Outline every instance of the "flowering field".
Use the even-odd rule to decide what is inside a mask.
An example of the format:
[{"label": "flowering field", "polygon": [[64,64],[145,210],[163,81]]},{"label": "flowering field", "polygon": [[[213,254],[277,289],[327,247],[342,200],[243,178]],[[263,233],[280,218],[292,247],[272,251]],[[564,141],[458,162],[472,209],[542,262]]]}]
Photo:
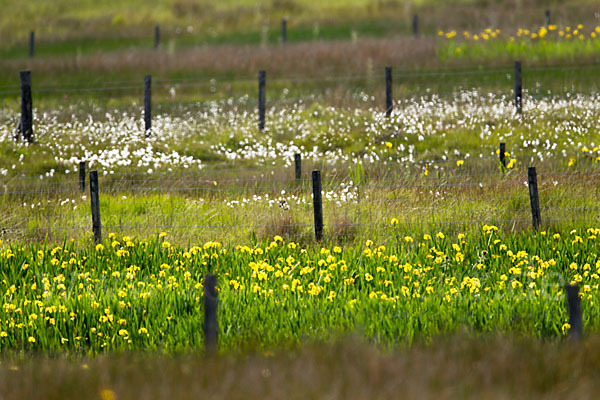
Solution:
[{"label": "flowering field", "polygon": [[600,46],[598,38],[600,31],[600,26],[585,27],[581,24],[559,26],[554,24],[529,29],[519,28],[513,32],[504,32],[499,29],[487,28],[477,32],[464,31],[458,34],[456,30],[438,31],[438,36],[445,39],[445,43],[439,48],[438,53],[441,58],[455,58],[467,60],[483,59],[524,58],[531,62],[555,60],[579,60],[594,56]]},{"label": "flowering field", "polygon": [[96,353],[104,350],[155,349],[174,351],[201,348],[203,341],[202,327],[203,319],[202,278],[208,271],[218,275],[219,298],[220,348],[226,350],[245,348],[252,343],[266,348],[310,341],[328,341],[356,333],[385,346],[454,333],[463,328],[477,332],[521,333],[538,337],[557,337],[568,332],[564,287],[567,282],[581,285],[585,329],[598,329],[599,285],[598,236],[600,229],[575,230],[564,236],[543,231],[536,234],[508,235],[486,224],[479,232],[467,236],[463,234],[448,236],[439,231],[419,237],[403,236],[388,248],[369,241],[357,246],[304,246],[275,237],[271,242],[250,246],[223,247],[220,243],[210,242],[189,248],[174,247],[165,233],[146,241],[134,241],[130,238],[111,235],[109,241],[91,248],[80,248],[72,241],[56,247],[38,246],[3,246],[1,279],[3,294],[0,316],[0,342],[3,348],[22,349],[65,349]]},{"label": "flowering field", "polygon": [[[404,233],[416,235],[432,229],[466,233],[486,223],[516,232],[531,226],[526,170],[532,164],[538,168],[543,227],[563,232],[594,225],[599,211],[595,200],[600,139],[597,124],[600,108],[596,96],[581,95],[526,98],[523,117],[516,114],[510,100],[505,95],[482,95],[477,91],[459,91],[454,99],[432,96],[414,101],[398,101],[390,119],[376,108],[350,109],[298,102],[288,107],[273,107],[268,114],[266,131],[257,131],[254,114],[244,111],[246,98],[235,100],[242,110],[225,102],[205,105],[187,105],[174,114],[164,112],[155,116],[151,136],[147,140],[138,114],[98,111],[84,117],[67,109],[36,113],[36,143],[32,145],[12,141],[12,123],[18,116],[8,109],[1,113],[0,143],[5,155],[0,161],[0,180],[5,212],[0,220],[4,241],[61,241],[76,237],[91,238],[89,193],[78,188],[78,163],[86,160],[88,170],[98,169],[100,177],[100,208],[106,231],[143,238],[168,230],[174,243],[185,245],[217,239],[229,245],[266,240],[278,234],[288,240],[307,242],[312,236],[311,169],[322,169],[326,239],[337,244],[355,244],[370,239],[386,244],[395,239],[390,222],[395,220]],[[303,174],[300,180],[294,179],[293,154],[302,153]],[[499,142],[506,142],[506,169],[499,166]]]}]

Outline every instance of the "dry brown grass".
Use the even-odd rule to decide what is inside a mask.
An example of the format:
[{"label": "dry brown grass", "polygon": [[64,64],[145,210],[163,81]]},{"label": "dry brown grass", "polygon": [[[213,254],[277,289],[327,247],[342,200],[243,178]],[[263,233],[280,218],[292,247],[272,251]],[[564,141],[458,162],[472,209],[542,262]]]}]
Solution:
[{"label": "dry brown grass", "polygon": [[344,71],[348,74],[367,74],[369,66],[394,65],[400,67],[433,66],[438,62],[435,53],[435,39],[431,38],[418,39],[399,37],[394,39],[360,39],[353,43],[349,41],[315,42],[266,47],[243,45],[206,46],[182,50],[172,53],[164,51],[138,50],[105,54],[101,53],[78,58],[72,57],[26,60],[17,60],[0,62],[0,70],[16,70],[28,68],[39,73],[56,71],[62,73],[82,71],[104,71],[137,70],[165,73],[181,71],[200,71],[213,74],[225,74],[229,73],[253,75],[262,68],[268,70],[270,76],[310,75],[315,76],[330,77],[332,71]]},{"label": "dry brown grass", "polygon": [[173,356],[135,354],[125,355],[106,355],[90,359],[57,357],[51,358],[40,355],[27,356],[21,361],[5,357],[0,366],[0,398],[5,399],[61,399],[102,398],[101,392],[109,389],[116,399],[197,399],[202,398],[339,399],[408,398],[430,399],[476,398],[491,399],[536,398],[556,399],[569,397],[578,399],[595,398],[600,388],[600,336],[594,335],[585,342],[577,345],[568,342],[546,343],[533,339],[455,336],[451,339],[440,339],[432,345],[418,345],[410,349],[382,352],[367,344],[352,339],[336,345],[313,345],[299,350],[282,352],[271,356],[251,354],[205,359],[199,355]]}]

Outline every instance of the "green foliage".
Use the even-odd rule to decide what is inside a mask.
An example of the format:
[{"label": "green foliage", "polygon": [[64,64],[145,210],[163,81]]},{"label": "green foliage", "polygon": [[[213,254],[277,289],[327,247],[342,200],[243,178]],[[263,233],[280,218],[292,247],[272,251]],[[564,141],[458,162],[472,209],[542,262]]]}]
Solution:
[{"label": "green foliage", "polygon": [[[216,241],[186,248],[173,247],[165,233],[143,242],[113,235],[103,245],[79,247],[73,240],[54,247],[10,245],[2,247],[0,255],[4,267],[0,273],[0,286],[3,299],[0,311],[0,343],[3,349],[64,350],[92,353],[113,350],[155,349],[173,352],[201,348],[203,312],[202,278],[209,271],[217,273],[219,281],[220,346],[223,351],[239,349],[249,342],[264,347],[287,345],[310,340],[327,341],[358,332],[367,339],[382,344],[409,343],[455,332],[466,327],[476,332],[511,332],[539,337],[560,336],[568,331],[563,284],[577,282],[582,287],[585,328],[593,329],[600,327],[598,308],[599,229],[575,231],[563,236],[544,231],[538,234],[499,234],[496,227],[485,225],[481,231],[468,235],[449,236],[435,230],[421,237],[400,236],[390,249],[368,240],[364,244],[348,247],[301,246],[278,237],[258,245],[224,248]],[[544,323],[539,320],[539,315],[546,315]]]}]

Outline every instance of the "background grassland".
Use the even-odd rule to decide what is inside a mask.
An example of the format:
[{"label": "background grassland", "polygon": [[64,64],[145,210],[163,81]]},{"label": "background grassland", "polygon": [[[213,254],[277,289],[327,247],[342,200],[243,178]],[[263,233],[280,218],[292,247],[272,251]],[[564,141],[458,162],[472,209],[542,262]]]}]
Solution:
[{"label": "background grassland", "polygon": [[234,399],[259,398],[286,399],[327,398],[361,399],[370,398],[398,398],[445,399],[484,398],[488,399],[527,398],[557,399],[567,397],[588,398],[598,391],[599,338],[593,335],[582,345],[548,342],[512,337],[454,335],[450,338],[439,338],[431,345],[416,345],[411,348],[382,353],[361,341],[349,340],[332,345],[312,345],[296,351],[277,352],[271,355],[251,354],[240,358],[228,357],[207,360],[199,355],[155,356],[146,354],[106,355],[92,358],[74,357],[47,358],[42,356],[5,358],[0,366],[0,389],[5,399],[59,398],[63,399],[100,398],[113,394],[116,399],[143,399],[166,398],[191,399],[212,396]]}]

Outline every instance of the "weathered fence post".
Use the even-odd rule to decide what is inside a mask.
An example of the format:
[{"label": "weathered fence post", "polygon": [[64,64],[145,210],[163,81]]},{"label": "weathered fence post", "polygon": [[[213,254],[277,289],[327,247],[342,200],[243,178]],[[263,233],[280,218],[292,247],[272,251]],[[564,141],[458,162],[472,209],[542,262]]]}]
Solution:
[{"label": "weathered fence post", "polygon": [[157,23],[157,25],[155,25],[154,34],[154,48],[157,50],[160,44],[160,27]]},{"label": "weathered fence post", "polygon": [[94,240],[97,244],[102,242],[101,233],[101,224],[99,204],[99,197],[98,176],[97,172],[98,171],[94,170],[90,172],[90,193],[91,201],[92,221],[92,225]]},{"label": "weathered fence post", "polygon": [[295,178],[296,180],[300,180],[301,178],[301,174],[302,168],[301,164],[302,162],[302,158],[300,153],[296,153],[294,156],[295,166]]},{"label": "weathered fence post", "polygon": [[85,191],[85,176],[86,162],[84,161],[80,161],[79,166],[79,187],[81,191]]},{"label": "weathered fence post", "polygon": [[386,94],[386,117],[390,118],[393,108],[392,84],[392,66],[386,66],[385,69]]},{"label": "weathered fence post", "polygon": [[522,78],[521,61],[515,61],[514,73],[515,83],[515,104],[517,113],[522,114]]},{"label": "weathered fence post", "polygon": [[416,13],[413,17],[412,25],[413,35],[415,38],[418,37],[419,31],[419,18],[417,14]]},{"label": "weathered fence post", "polygon": [[506,167],[506,160],[505,156],[506,150],[506,145],[503,141],[499,146],[499,159],[501,164],[504,170]]},{"label": "weathered fence post", "polygon": [[146,137],[150,137],[151,123],[151,112],[152,114],[151,107],[152,109],[151,100],[151,75],[146,75],[144,79],[144,115],[145,133]]},{"label": "weathered fence post", "polygon": [[551,18],[550,17],[551,13],[549,9],[547,9],[546,11],[545,9],[545,13],[546,27],[548,27],[549,26],[551,22]]},{"label": "weathered fence post", "polygon": [[535,167],[528,167],[528,183],[532,216],[533,229],[537,230],[539,228],[541,220],[539,202],[538,191],[536,170]]},{"label": "weathered fence post", "polygon": [[31,31],[29,37],[29,57],[32,58],[34,57],[35,47],[35,32],[33,31]]},{"label": "weathered fence post", "polygon": [[205,347],[206,354],[213,354],[216,352],[218,344],[218,326],[217,313],[218,303],[216,285],[217,277],[212,274],[207,274],[204,279],[203,289],[204,293],[204,323]]},{"label": "weathered fence post", "polygon": [[31,71],[20,71],[21,93],[21,130],[23,139],[28,142],[32,142],[33,136],[33,119],[32,106]]},{"label": "weathered fence post", "polygon": [[572,340],[576,341],[582,339],[583,335],[582,312],[581,307],[581,303],[579,295],[579,287],[576,285],[570,285],[570,284],[566,286],[568,304],[569,314],[570,336]]},{"label": "weathered fence post", "polygon": [[265,91],[266,77],[266,73],[264,70],[260,70],[258,77],[258,86],[259,91],[258,96],[258,103],[259,121],[258,126],[260,131],[264,130],[265,126],[265,110],[266,96]]},{"label": "weathered fence post", "polygon": [[323,218],[322,197],[322,193],[321,174],[319,170],[315,170],[312,172],[313,194],[314,222],[315,228],[315,235],[316,241],[321,242],[323,235]]},{"label": "weathered fence post", "polygon": [[282,44],[288,43],[287,42],[287,21],[285,18],[281,20],[281,40]]}]

